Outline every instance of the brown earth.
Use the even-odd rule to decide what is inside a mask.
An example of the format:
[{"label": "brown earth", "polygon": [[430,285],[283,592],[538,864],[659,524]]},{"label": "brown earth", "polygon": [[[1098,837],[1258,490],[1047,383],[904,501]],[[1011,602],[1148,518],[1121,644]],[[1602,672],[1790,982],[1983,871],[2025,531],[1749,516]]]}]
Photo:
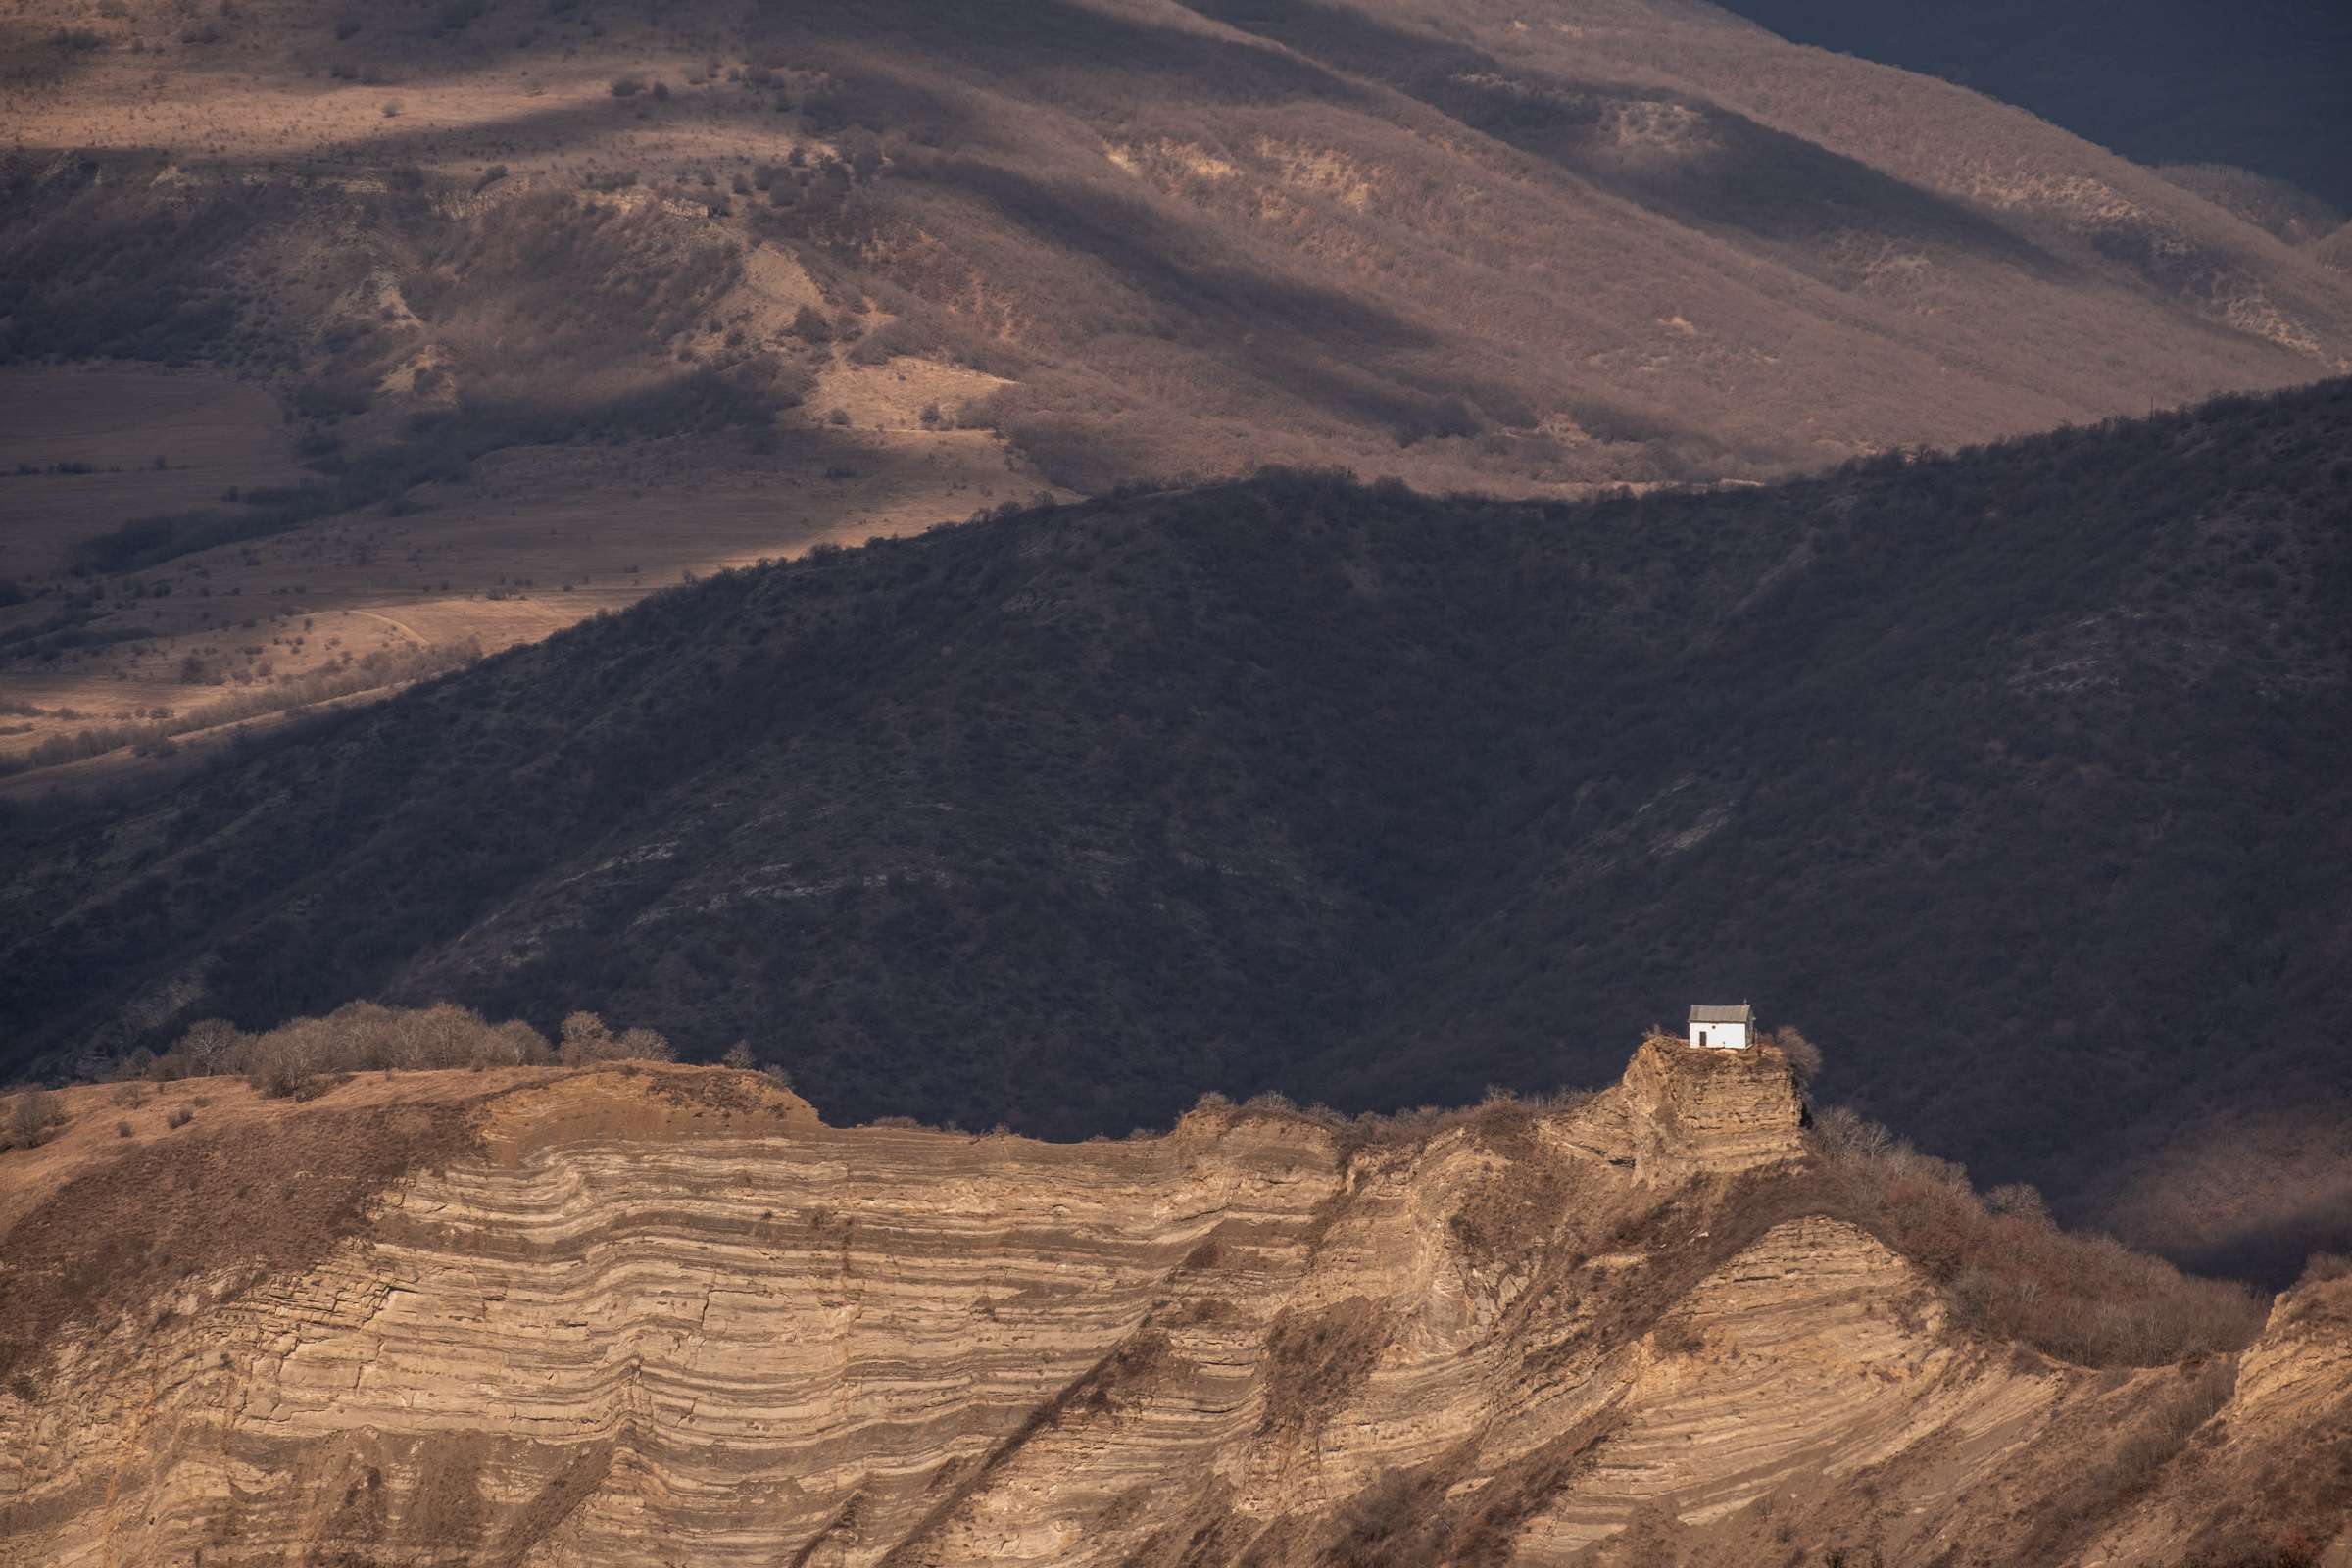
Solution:
[{"label": "brown earth", "polygon": [[[877,430],[791,452],[747,456],[737,443],[687,437],[615,448],[508,451],[481,462],[471,483],[418,492],[400,515],[349,515],[286,534],[181,556],[159,574],[178,590],[167,598],[121,595],[88,624],[129,640],[0,667],[0,761],[47,740],[148,718],[197,719],[224,705],[263,705],[296,681],[370,654],[413,654],[471,645],[485,654],[529,641],[700,573],[926,527],[1044,488],[978,431],[915,437]],[[24,794],[79,774],[110,777],[135,760],[121,752],[0,781],[0,791]],[[47,597],[0,611],[0,632],[44,621],[57,603]],[[143,502],[138,511],[99,510],[79,514],[87,532],[160,508]],[[4,480],[7,484],[91,484],[101,476]],[[654,515],[691,518],[688,528],[647,524]]]},{"label": "brown earth", "polygon": [[[0,1229],[17,1288],[74,1251],[44,1217],[88,1192],[114,1195],[105,1228],[126,1224],[133,1194],[186,1186],[170,1231],[197,1266],[44,1325],[46,1360],[0,1391],[0,1555],[28,1562],[641,1563],[2174,1563],[2191,1540],[2213,1560],[2335,1561],[2346,1548],[2343,1421],[2352,1388],[2352,1281],[2315,1282],[2281,1297],[2249,1348],[2174,1365],[2094,1370],[1984,1337],[1922,1266],[1824,1199],[1786,1064],[1770,1050],[1728,1059],[1657,1040],[1611,1092],[1536,1110],[1500,1104],[1402,1137],[1347,1135],[1280,1110],[1201,1109],[1167,1136],[1067,1146],[908,1129],[835,1129],[754,1076],[677,1067],[361,1076],[302,1104],[263,1103],[220,1081],[167,1086],[137,1115],[200,1093],[213,1101],[192,1127],[114,1138],[115,1089],[76,1089],[61,1140],[0,1160]],[[160,1163],[150,1151],[209,1126],[222,1147],[348,1145],[317,1222],[248,1229],[233,1157]]]}]

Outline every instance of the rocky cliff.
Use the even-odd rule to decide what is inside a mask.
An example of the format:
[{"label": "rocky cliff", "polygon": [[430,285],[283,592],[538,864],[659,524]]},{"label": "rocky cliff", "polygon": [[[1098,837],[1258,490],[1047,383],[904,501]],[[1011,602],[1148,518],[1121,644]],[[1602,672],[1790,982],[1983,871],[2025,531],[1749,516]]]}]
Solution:
[{"label": "rocky cliff", "polygon": [[1405,1133],[1245,1107],[1199,1110],[1165,1136],[1071,1145],[887,1127],[837,1129],[757,1077],[689,1067],[365,1075],[304,1104],[262,1101],[220,1079],[162,1086],[116,1133],[109,1089],[76,1090],[64,1138],[0,1159],[0,1323],[20,1347],[0,1400],[0,1563],[1140,1564],[1811,1562],[1847,1548],[1887,1563],[2179,1562],[2181,1543],[2346,1558],[2352,1281],[2311,1284],[2281,1299],[2250,1349],[2190,1364],[2091,1370],[1973,1330],[1930,1272],[1823,1195],[1788,1066],[1769,1048],[1735,1057],[1650,1041],[1611,1091],[1544,1107],[1500,1102]]}]

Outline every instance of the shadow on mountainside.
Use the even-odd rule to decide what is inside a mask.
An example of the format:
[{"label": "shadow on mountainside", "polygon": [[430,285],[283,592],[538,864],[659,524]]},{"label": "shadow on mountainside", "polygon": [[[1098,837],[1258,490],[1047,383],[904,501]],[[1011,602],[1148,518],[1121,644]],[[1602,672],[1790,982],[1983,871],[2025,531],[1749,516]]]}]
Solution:
[{"label": "shadow on mountainside", "polygon": [[1405,93],[1461,123],[1614,193],[1699,229],[1732,229],[1783,246],[1816,242],[1854,227],[1950,247],[2059,282],[2077,270],[1979,212],[1704,100],[1622,83],[1567,80],[1511,68],[1469,46],[1393,26],[1352,9],[1305,0],[1186,0],[1193,10]]}]

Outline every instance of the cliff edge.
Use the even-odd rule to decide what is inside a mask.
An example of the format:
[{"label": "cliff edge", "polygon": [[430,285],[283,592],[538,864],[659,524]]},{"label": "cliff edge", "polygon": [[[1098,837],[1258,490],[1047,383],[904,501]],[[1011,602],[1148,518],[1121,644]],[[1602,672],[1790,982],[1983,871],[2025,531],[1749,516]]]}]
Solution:
[{"label": "cliff edge", "polygon": [[[1775,1053],[1715,1054],[1650,1041],[1613,1089],[1558,1105],[1492,1104],[1410,1133],[1245,1106],[1198,1110],[1165,1136],[1066,1146],[906,1128],[835,1128],[750,1075],[686,1067],[364,1075],[306,1104],[263,1101],[220,1079],[161,1086],[125,1139],[100,1088],[74,1091],[65,1137],[0,1162],[0,1312],[53,1302],[0,1394],[0,1563],[721,1564],[1743,1563],[1850,1546],[1889,1562],[2159,1561],[2182,1531],[2284,1528],[2223,1516],[2233,1486],[2305,1454],[2344,1410],[2342,1335],[2285,1307],[2244,1355],[2098,1370],[1996,1339],[1807,1146],[1793,1075]],[[2040,1512],[2076,1496],[2086,1454],[2138,1433],[2163,1435],[2150,1481],[2092,1499],[2072,1536],[2036,1537]],[[337,1203],[344,1220],[284,1239],[265,1209]],[[2290,1522],[2323,1548],[2343,1527],[2322,1486]],[[136,1230],[160,1205],[173,1233]]]},{"label": "cliff edge", "polygon": [[1729,1051],[1693,1047],[1671,1037],[1651,1036],[1638,1050],[1611,1098],[1639,1178],[1655,1185],[1678,1182],[1699,1174],[1728,1175],[1790,1164],[1803,1159],[1803,1102],[1795,1072],[1787,1057],[1769,1044]]}]

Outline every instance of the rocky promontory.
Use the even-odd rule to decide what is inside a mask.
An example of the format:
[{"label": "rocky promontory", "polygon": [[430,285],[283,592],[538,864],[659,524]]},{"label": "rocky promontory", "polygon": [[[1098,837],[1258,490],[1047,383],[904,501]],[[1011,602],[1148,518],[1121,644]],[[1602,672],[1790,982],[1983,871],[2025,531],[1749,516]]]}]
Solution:
[{"label": "rocky promontory", "polygon": [[[647,1065],[360,1075],[310,1102],[267,1101],[226,1079],[163,1084],[122,1135],[101,1087],[71,1091],[66,1135],[0,1160],[0,1331],[21,1335],[0,1399],[0,1562],[32,1564],[1152,1564],[1808,1562],[1848,1547],[1890,1563],[2176,1563],[2183,1540],[2253,1548],[2283,1535],[2338,1554],[2345,1457],[2347,1281],[2316,1282],[2283,1298],[2244,1351],[2095,1368],[1987,1331],[1969,1278],[1892,1220],[1902,1169],[1868,1192],[1806,1134],[1795,1075],[1774,1049],[1716,1054],[1653,1039],[1608,1091],[1387,1126],[1220,1104],[1159,1136],[1065,1145],[903,1127],[837,1128],[753,1073]],[[2307,1480],[2266,1516],[2242,1489],[2287,1469]],[[345,1218],[287,1230],[306,1203]]]}]

